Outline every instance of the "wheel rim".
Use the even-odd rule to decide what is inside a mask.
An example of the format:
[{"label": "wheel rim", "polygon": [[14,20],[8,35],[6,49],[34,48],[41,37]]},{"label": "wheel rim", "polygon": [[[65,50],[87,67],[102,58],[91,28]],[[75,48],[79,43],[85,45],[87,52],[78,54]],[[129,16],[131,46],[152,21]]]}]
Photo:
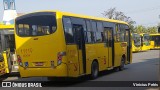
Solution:
[{"label": "wheel rim", "polygon": [[96,64],[94,64],[93,67],[93,73],[94,77],[97,77],[98,73],[98,68]]}]

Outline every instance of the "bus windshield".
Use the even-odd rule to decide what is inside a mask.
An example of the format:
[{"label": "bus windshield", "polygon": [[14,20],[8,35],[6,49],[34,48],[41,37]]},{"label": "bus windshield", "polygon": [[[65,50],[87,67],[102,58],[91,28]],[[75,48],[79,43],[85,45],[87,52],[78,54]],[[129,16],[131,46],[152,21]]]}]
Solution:
[{"label": "bus windshield", "polygon": [[160,46],[160,35],[155,35],[157,36],[152,36],[151,40],[152,38],[152,42],[153,40],[155,42],[155,46]]},{"label": "bus windshield", "polygon": [[141,38],[139,34],[134,34],[133,37],[134,38],[134,42],[135,46],[140,46],[141,44]]},{"label": "bus windshield", "polygon": [[40,12],[42,13],[37,13],[30,16],[31,15],[27,15],[20,17],[22,18],[17,18],[16,23],[16,31],[17,35],[22,36],[20,37],[35,36],[39,36],[53,34],[51,33],[55,32],[56,28],[56,17],[54,13]]},{"label": "bus windshield", "polygon": [[144,44],[146,45],[150,45],[150,38],[149,34],[144,34],[143,39]]}]

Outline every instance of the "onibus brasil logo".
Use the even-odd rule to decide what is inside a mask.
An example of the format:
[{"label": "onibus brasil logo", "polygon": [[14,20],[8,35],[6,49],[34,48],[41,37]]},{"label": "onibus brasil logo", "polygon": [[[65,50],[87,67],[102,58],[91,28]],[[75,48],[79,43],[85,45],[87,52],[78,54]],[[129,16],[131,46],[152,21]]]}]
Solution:
[{"label": "onibus brasil logo", "polygon": [[41,83],[39,83],[33,82],[35,83],[31,82],[2,82],[2,87],[42,87]]}]

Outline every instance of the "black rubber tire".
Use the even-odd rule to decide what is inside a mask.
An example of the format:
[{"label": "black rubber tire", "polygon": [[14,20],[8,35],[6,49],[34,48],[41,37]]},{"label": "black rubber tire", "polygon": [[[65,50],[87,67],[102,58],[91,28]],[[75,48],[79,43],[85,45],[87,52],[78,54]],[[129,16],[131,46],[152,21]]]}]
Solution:
[{"label": "black rubber tire", "polygon": [[63,82],[70,81],[72,79],[65,77],[47,77],[47,80],[50,81],[59,82]]},{"label": "black rubber tire", "polygon": [[125,63],[125,59],[123,57],[121,60],[121,65],[120,63],[119,69],[120,71],[124,70]]},{"label": "black rubber tire", "polygon": [[50,81],[60,81],[60,78],[54,77],[48,77],[46,78]]},{"label": "black rubber tire", "polygon": [[116,72],[120,71],[119,70],[119,67],[115,67],[113,70]]},{"label": "black rubber tire", "polygon": [[91,79],[96,79],[98,77],[99,69],[98,63],[95,61],[93,61],[91,68]]}]

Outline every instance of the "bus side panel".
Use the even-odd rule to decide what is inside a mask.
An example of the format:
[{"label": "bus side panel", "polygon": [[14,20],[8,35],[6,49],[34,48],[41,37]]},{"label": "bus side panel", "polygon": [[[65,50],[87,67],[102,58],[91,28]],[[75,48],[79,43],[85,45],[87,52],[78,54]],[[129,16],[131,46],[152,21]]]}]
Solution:
[{"label": "bus side panel", "polygon": [[62,64],[58,66],[55,68],[37,68],[39,67],[35,68],[29,68],[19,67],[20,75],[22,77],[67,77],[67,65],[63,63]]},{"label": "bus side panel", "polygon": [[150,41],[151,43],[150,47],[151,45],[151,49],[154,49],[154,45],[155,45],[154,41]]},{"label": "bus side panel", "polygon": [[119,42],[115,42],[114,47],[115,45],[115,61],[114,59],[115,63],[114,61],[114,67],[116,67],[120,66],[121,59],[122,57],[122,52],[123,54],[122,50],[123,52],[121,45],[121,43]]},{"label": "bus side panel", "polygon": [[96,44],[86,44],[86,57],[87,65],[86,63],[87,67],[87,71],[86,74],[91,74],[91,67],[93,60],[97,60],[99,65],[99,71],[107,70],[109,60],[108,62],[108,52],[106,47],[105,49],[104,43],[98,43]]},{"label": "bus side panel", "polygon": [[96,55],[96,50],[93,44],[86,44],[86,74],[91,74],[91,66],[93,59],[96,59],[94,58]]},{"label": "bus side panel", "polygon": [[[115,60],[114,67],[116,67],[120,66],[123,54],[124,56],[125,54],[125,60],[128,61],[126,60],[127,58],[127,42],[117,42],[113,45],[115,45]],[[124,43],[125,46],[123,46]],[[125,63],[127,64],[127,62]],[[122,45],[122,43],[123,43],[123,44]],[[132,50],[131,51],[132,53]]]},{"label": "bus side panel", "polygon": [[98,60],[99,66],[99,71],[107,70],[107,67],[109,67],[109,62],[112,63],[112,61],[109,61],[108,54],[109,56],[108,51],[108,47],[106,47],[104,43],[99,43],[95,44],[95,47],[94,47],[96,50],[96,56],[94,58]]},{"label": "bus side panel", "polygon": [[78,76],[81,69],[80,70],[80,65],[79,65],[81,61],[78,60],[78,56],[77,45],[67,45],[67,53],[66,51],[67,55],[67,59],[68,63],[67,61],[68,65],[67,63],[68,69],[68,76],[71,77],[77,77]]}]

